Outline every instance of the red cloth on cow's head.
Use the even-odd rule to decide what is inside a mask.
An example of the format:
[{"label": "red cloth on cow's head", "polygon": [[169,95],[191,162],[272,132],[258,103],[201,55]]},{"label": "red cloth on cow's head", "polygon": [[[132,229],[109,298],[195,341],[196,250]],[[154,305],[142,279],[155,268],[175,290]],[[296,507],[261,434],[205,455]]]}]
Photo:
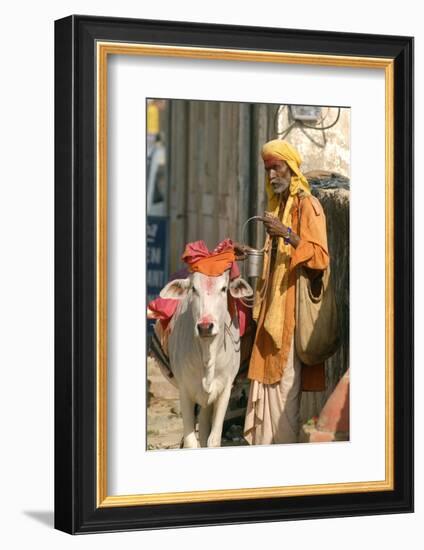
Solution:
[{"label": "red cloth on cow's head", "polygon": [[198,241],[187,244],[181,259],[189,266],[190,271],[195,272],[199,272],[208,276],[217,276],[221,275],[228,269],[230,269],[230,279],[232,280],[240,275],[239,269],[235,261],[235,256],[233,244],[231,239],[225,239],[218,244],[213,251],[210,251],[203,240]]},{"label": "red cloth on cow's head", "polygon": [[[231,239],[225,239],[219,243],[211,253],[203,240],[187,244],[182,258],[188,266],[189,271],[197,271],[209,276],[217,276],[222,274],[228,269],[230,269],[230,281],[240,276],[240,271],[235,260],[234,248]],[[164,329],[166,329],[178,306],[179,300],[175,299],[158,297],[148,304],[148,317],[151,319],[159,319]],[[250,313],[242,304],[240,300],[232,298],[229,294],[229,308],[231,316],[237,313],[239,318],[240,336],[244,334],[248,316]],[[185,278],[189,275],[185,268],[172,275],[170,280],[178,278]]]}]

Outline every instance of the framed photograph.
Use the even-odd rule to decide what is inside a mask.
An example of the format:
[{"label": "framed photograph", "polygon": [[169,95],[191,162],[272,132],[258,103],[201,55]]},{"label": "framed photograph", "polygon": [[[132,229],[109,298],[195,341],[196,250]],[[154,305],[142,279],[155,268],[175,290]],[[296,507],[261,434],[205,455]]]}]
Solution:
[{"label": "framed photograph", "polygon": [[55,526],[68,534],[406,512],[413,511],[413,38],[405,37],[78,16],[71,16],[55,22]]}]

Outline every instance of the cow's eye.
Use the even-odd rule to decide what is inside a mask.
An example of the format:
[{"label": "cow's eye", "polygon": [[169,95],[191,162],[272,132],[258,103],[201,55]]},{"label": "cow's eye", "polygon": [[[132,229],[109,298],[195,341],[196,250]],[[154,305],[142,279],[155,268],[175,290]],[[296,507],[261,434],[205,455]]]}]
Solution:
[{"label": "cow's eye", "polygon": [[198,294],[198,291],[193,285],[192,288],[193,293]]},{"label": "cow's eye", "polygon": [[222,287],[221,291],[224,292],[228,291],[227,290],[227,287],[225,286],[223,287]]}]

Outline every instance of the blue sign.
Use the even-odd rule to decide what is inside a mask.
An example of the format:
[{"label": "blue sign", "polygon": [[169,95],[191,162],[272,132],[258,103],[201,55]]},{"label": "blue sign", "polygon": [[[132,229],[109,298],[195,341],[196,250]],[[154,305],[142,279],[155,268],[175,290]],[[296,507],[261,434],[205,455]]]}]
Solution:
[{"label": "blue sign", "polygon": [[[146,274],[147,284],[147,304],[152,300],[158,297],[161,290],[168,281],[169,274],[168,269],[169,246],[168,231],[169,222],[168,217],[156,216],[147,216],[147,235],[146,258],[147,270]],[[149,323],[150,330],[152,323]]]}]

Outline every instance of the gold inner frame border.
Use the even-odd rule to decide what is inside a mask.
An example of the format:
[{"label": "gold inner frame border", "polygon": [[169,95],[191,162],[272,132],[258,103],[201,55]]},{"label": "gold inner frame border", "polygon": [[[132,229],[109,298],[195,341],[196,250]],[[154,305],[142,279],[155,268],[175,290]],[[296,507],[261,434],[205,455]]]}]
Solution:
[{"label": "gold inner frame border", "polygon": [[[97,237],[96,269],[97,273],[97,335],[96,340],[97,420],[96,424],[97,462],[97,507],[139,506],[153,504],[166,504],[299,496],[382,491],[394,490],[394,241],[394,60],[390,58],[381,58],[274,52],[246,50],[155,45],[150,44],[96,41],[97,82],[96,96],[97,104],[97,157],[96,161],[97,171],[96,183],[97,191],[96,225]],[[385,480],[307,485],[265,487],[124,495],[108,496],[107,491],[107,63],[109,55],[127,55],[205,59],[344,67],[383,69],[385,73],[385,163],[385,264],[386,268],[385,295]]]}]

